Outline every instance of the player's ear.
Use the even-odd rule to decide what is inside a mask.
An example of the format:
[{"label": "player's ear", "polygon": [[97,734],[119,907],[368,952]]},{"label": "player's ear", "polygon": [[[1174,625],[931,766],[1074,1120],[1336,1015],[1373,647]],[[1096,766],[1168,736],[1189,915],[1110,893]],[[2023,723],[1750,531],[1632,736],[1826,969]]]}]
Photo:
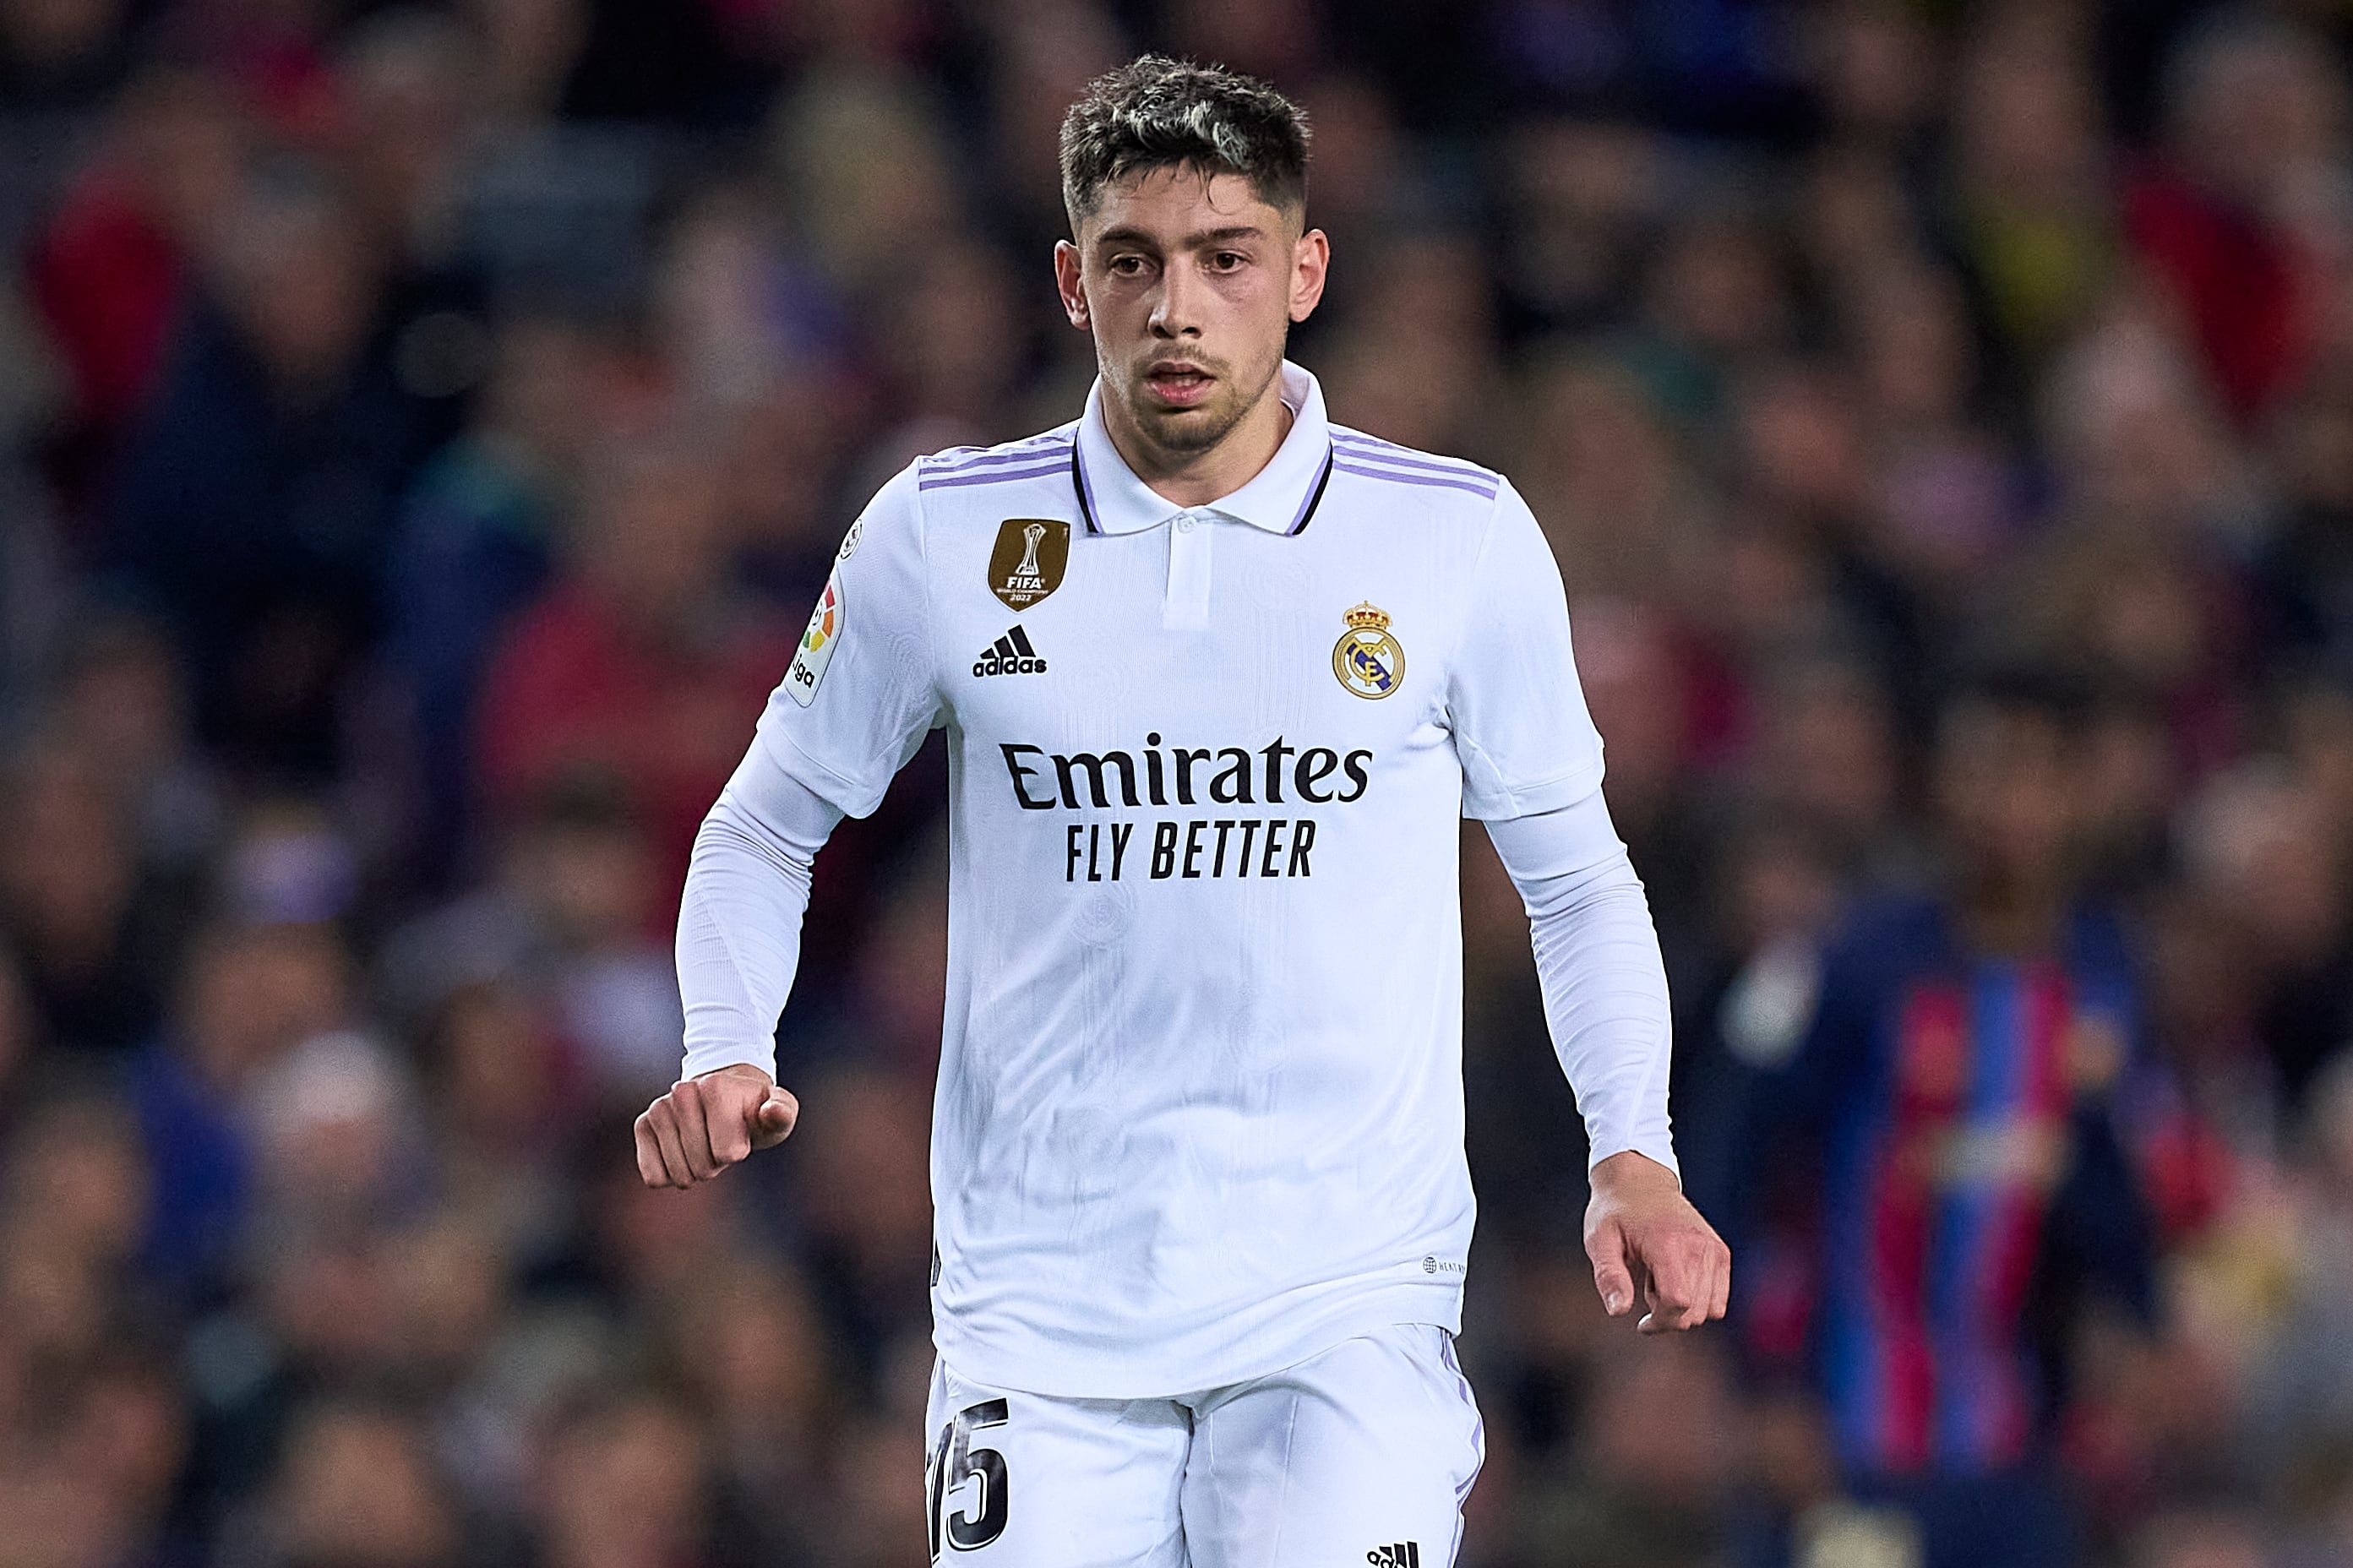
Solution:
[{"label": "player's ear", "polygon": [[1294,322],[1304,321],[1319,303],[1328,275],[1330,250],[1327,236],[1320,229],[1309,229],[1293,243],[1293,250],[1288,318]]},{"label": "player's ear", "polygon": [[1054,264],[1058,291],[1069,320],[1074,327],[1086,331],[1091,325],[1090,311],[1085,293],[1081,255],[1076,246],[1068,240],[1058,240],[1055,247]]}]

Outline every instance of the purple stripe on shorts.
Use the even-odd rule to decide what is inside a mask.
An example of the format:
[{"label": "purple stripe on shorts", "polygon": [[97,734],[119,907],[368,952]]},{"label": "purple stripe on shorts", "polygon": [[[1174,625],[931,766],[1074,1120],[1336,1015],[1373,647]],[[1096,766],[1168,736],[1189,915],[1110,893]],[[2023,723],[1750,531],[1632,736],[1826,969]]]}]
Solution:
[{"label": "purple stripe on shorts", "polygon": [[[951,454],[941,454],[929,460],[933,465],[928,473],[934,477],[962,473],[979,468],[1060,458],[1072,445],[1068,438],[1039,443],[1024,449],[999,448],[984,450],[978,457],[955,457]],[[960,448],[955,450],[970,452],[976,448]]]},{"label": "purple stripe on shorts", "polygon": [[1360,476],[1388,480],[1404,485],[1456,489],[1490,500],[1495,499],[1496,489],[1493,484],[1482,484],[1465,479],[1430,476],[1368,467],[1350,462],[1335,461],[1335,468],[1339,471]]},{"label": "purple stripe on shorts", "polygon": [[1040,467],[1015,469],[995,469],[974,473],[969,472],[937,478],[924,478],[919,481],[919,489],[926,490],[937,489],[1008,482],[1062,473],[1066,466],[1064,462],[1056,460]]}]

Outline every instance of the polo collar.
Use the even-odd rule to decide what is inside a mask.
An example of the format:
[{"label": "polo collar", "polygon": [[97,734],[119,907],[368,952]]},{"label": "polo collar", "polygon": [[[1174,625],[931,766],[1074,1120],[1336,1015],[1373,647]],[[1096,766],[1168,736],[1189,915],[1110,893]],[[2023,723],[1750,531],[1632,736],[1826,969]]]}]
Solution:
[{"label": "polo collar", "polygon": [[1293,426],[1271,459],[1242,487],[1219,500],[1192,508],[1180,507],[1150,489],[1124,462],[1111,440],[1102,413],[1103,386],[1100,376],[1091,388],[1073,448],[1072,474],[1086,530],[1098,534],[1127,534],[1164,525],[1182,512],[1213,512],[1279,535],[1298,534],[1311,521],[1330,475],[1334,452],[1321,386],[1311,374],[1287,360],[1279,368],[1279,395],[1293,413]]}]

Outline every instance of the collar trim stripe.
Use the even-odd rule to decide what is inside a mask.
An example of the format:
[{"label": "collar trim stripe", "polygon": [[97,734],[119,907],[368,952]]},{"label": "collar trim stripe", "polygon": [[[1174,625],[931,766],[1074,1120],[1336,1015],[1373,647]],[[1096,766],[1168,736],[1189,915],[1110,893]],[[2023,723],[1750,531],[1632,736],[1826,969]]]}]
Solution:
[{"label": "collar trim stripe", "polygon": [[1085,531],[1090,534],[1101,536],[1104,531],[1098,524],[1092,500],[1092,489],[1085,474],[1081,452],[1074,442],[1071,457],[1070,469]]},{"label": "collar trim stripe", "polygon": [[1293,524],[1286,531],[1285,536],[1295,536],[1305,530],[1312,519],[1328,485],[1331,474],[1336,463],[1336,448],[1329,451],[1316,483],[1308,495]]}]

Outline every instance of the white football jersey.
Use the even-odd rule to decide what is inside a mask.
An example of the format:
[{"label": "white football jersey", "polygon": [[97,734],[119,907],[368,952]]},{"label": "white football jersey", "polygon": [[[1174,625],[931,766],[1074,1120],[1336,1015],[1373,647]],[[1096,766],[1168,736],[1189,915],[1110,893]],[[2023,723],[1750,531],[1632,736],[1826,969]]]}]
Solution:
[{"label": "white football jersey", "polygon": [[1242,489],[1210,506],[1175,507],[1127,469],[1104,431],[1098,384],[1081,420],[1018,443],[923,458],[887,483],[852,529],[791,668],[760,721],[760,745],[791,776],[851,816],[870,813],[929,729],[947,729],[951,788],[949,977],[932,1150],[937,1347],[963,1376],[1044,1394],[1135,1398],[1238,1383],[1394,1322],[1456,1327],[1474,1205],[1463,1152],[1458,820],[1552,811],[1598,789],[1603,756],[1576,678],[1560,575],[1526,505],[1498,474],[1330,425],[1314,379],[1285,363],[1281,391],[1296,417],[1275,458]]}]

